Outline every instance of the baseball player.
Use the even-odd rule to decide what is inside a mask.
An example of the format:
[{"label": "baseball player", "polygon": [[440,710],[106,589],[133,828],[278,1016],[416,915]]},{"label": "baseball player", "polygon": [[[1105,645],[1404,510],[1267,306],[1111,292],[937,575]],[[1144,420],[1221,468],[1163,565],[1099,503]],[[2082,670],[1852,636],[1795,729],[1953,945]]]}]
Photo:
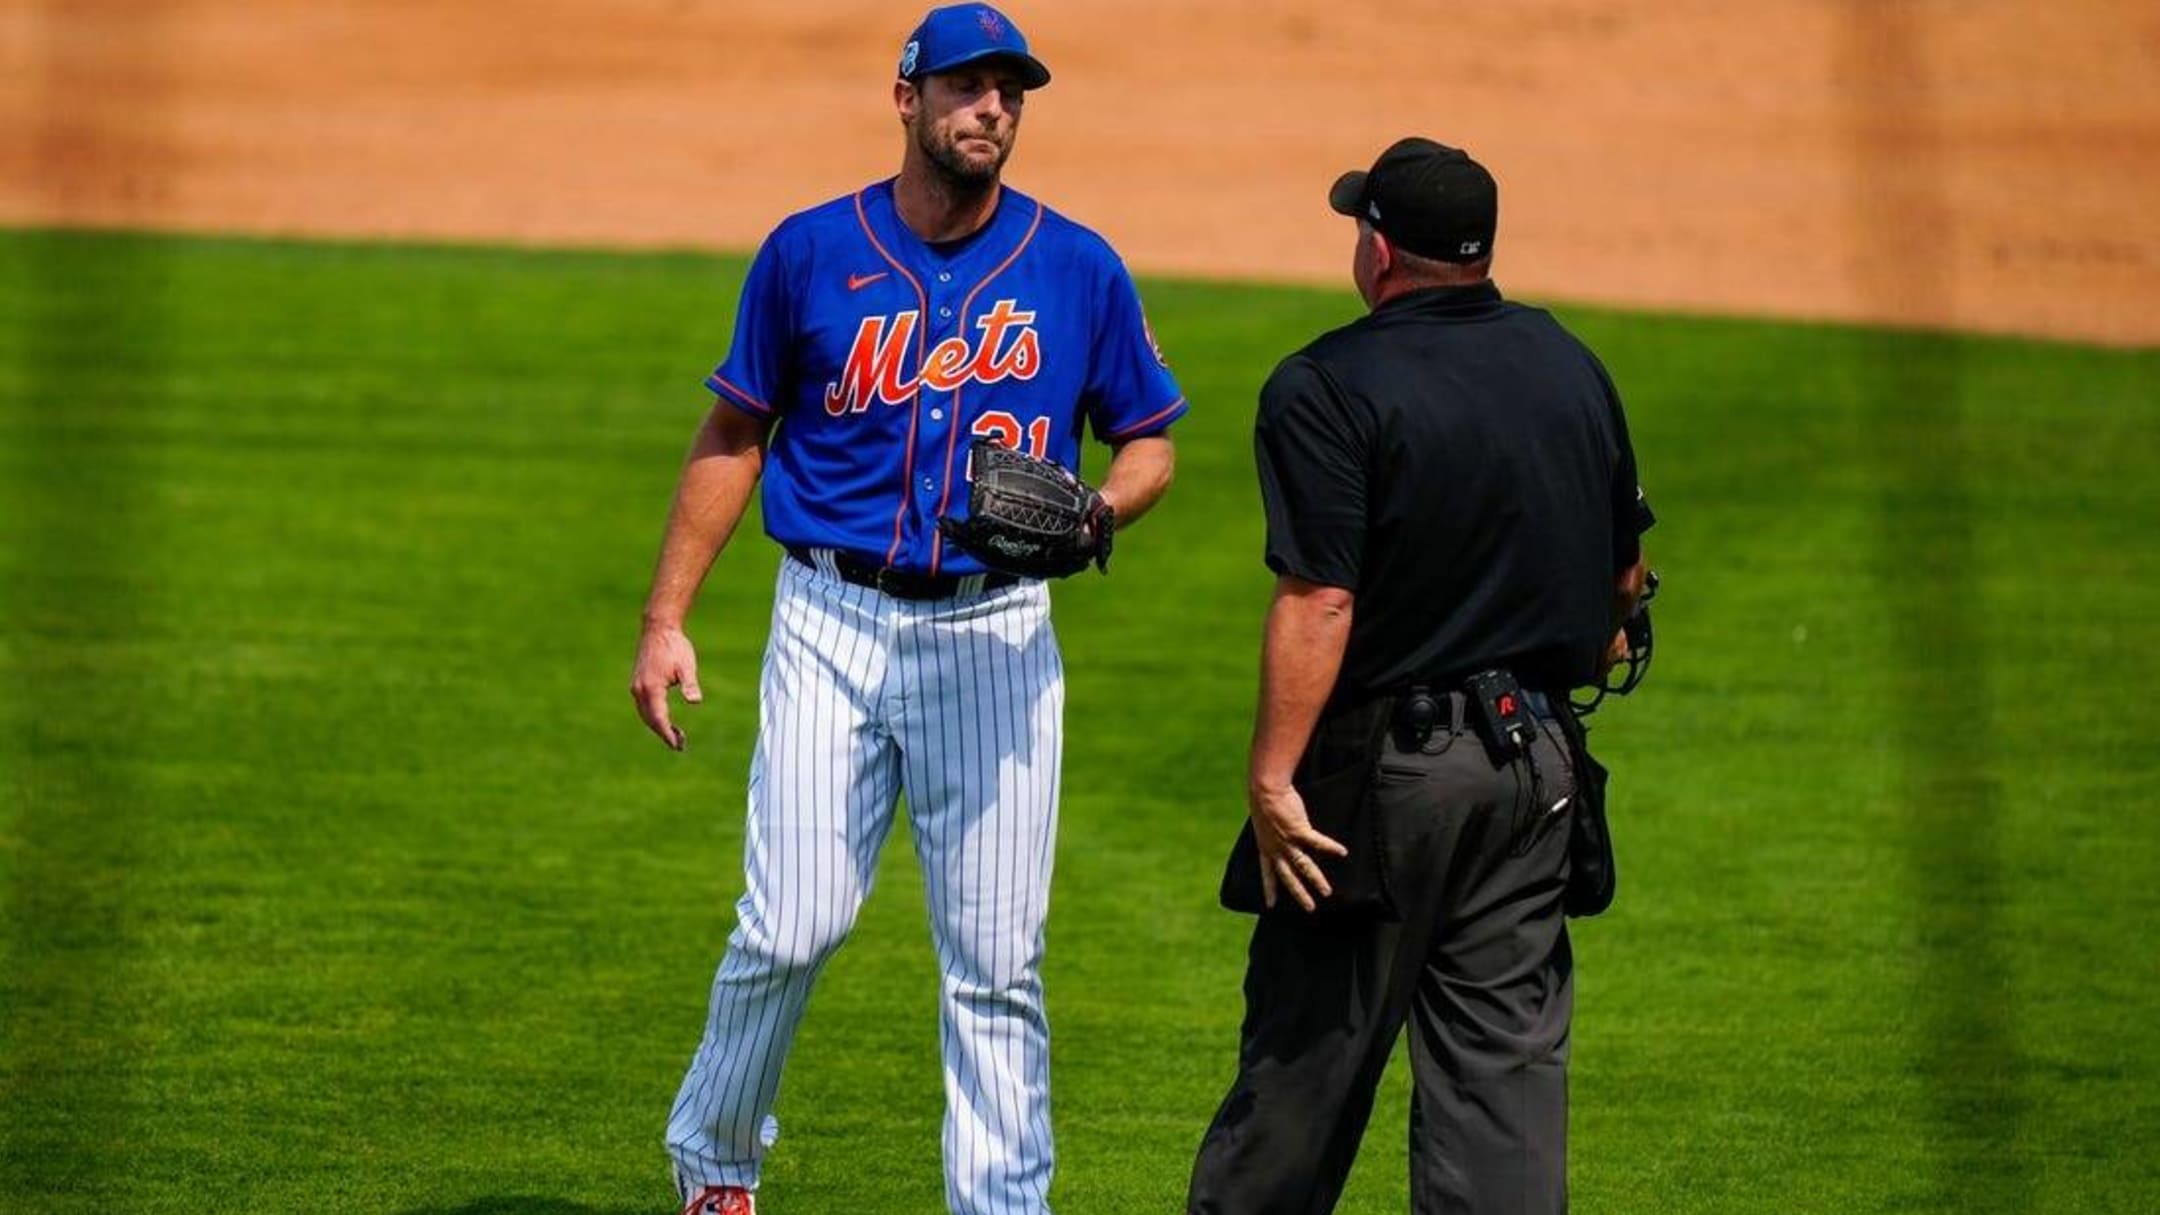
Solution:
[{"label": "baseball player", "polygon": [[941,1041],[947,1102],[943,1146],[949,1210],[974,1215],[1043,1212],[1052,1175],[1047,1032],[1039,973],[1059,795],[1063,681],[1045,582],[988,567],[938,527],[968,511],[970,447],[982,438],[1076,469],[1083,427],[1113,448],[1088,539],[1106,557],[1111,527],[1137,520],[1167,489],[1173,466],[1168,428],[1187,408],[1146,327],[1135,286],[1102,238],[1001,182],[1028,95],[1051,78],[1018,29],[992,6],[969,4],[933,9],[904,43],[892,95],[906,143],[899,175],[786,219],[765,241],[747,274],[729,354],[706,382],[717,397],[682,470],[645,614],[631,690],[645,724],[678,751],[685,734],[671,719],[668,688],[700,701],[694,651],[682,628],[696,591],[760,482],[765,530],[787,553],[777,580],[749,784],[744,893],[711,993],[707,1024],[668,1121],[667,1141],[686,1213],[747,1215],[778,1124],[771,1117],[785,1059],[816,975],[853,925],[904,792],[942,973]]}]

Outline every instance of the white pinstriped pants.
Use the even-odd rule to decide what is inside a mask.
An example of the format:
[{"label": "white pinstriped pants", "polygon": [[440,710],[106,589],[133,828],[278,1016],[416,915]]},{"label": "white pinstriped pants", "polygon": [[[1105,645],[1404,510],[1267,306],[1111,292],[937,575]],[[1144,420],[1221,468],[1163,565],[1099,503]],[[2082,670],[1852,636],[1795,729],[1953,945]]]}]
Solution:
[{"label": "white pinstriped pants", "polygon": [[760,729],[752,764],[745,850],[746,890],[712,989],[707,1026],[671,1113],[666,1140],[682,1184],[755,1186],[782,1069],[815,978],[856,920],[904,790],[942,975],[941,1036],[947,1105],[943,1141],[948,1206],[957,1215],[1045,1213],[1053,1160],[1048,1111],[1048,1041],[1039,974],[1055,838],[1064,688],[1046,587],[1035,582],[938,601],[908,602],[841,581],[822,558],[818,569],[783,560],[761,683]]}]

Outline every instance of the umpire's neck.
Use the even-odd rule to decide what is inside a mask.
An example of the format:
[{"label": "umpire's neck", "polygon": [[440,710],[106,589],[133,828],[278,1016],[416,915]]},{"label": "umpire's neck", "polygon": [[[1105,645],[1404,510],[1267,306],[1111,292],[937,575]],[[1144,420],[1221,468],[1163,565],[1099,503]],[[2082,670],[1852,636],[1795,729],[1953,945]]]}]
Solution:
[{"label": "umpire's neck", "polygon": [[1491,256],[1469,263],[1451,263],[1409,253],[1367,222],[1360,220],[1358,227],[1359,236],[1353,260],[1353,278],[1368,307],[1375,309],[1395,298],[1424,288],[1474,285],[1488,280],[1492,262]]}]

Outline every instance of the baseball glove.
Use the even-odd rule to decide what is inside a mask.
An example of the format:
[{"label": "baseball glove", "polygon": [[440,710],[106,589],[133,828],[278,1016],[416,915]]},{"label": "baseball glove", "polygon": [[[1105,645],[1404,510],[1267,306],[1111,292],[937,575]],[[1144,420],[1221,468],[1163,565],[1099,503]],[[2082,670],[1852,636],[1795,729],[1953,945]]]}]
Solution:
[{"label": "baseball glove", "polygon": [[1062,578],[1079,572],[1091,564],[1106,571],[1115,529],[1114,513],[1099,494],[1067,469],[981,437],[971,444],[969,517],[942,516],[937,523],[945,538],[992,569],[1025,577]]}]

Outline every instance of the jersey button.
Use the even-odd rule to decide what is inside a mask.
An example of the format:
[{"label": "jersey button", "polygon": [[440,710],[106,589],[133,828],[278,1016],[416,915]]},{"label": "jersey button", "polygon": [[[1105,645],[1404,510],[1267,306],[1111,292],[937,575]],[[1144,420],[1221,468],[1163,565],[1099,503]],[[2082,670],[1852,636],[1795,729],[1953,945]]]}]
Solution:
[{"label": "jersey button", "polygon": [[930,414],[933,421],[942,421],[944,418],[944,411],[939,408],[934,408]]},{"label": "jersey button", "polygon": [[951,282],[951,274],[948,272],[941,272],[938,276],[938,281],[943,282]]},{"label": "jersey button", "polygon": [[941,307],[938,314],[941,319],[950,319],[952,315],[951,309]]}]

